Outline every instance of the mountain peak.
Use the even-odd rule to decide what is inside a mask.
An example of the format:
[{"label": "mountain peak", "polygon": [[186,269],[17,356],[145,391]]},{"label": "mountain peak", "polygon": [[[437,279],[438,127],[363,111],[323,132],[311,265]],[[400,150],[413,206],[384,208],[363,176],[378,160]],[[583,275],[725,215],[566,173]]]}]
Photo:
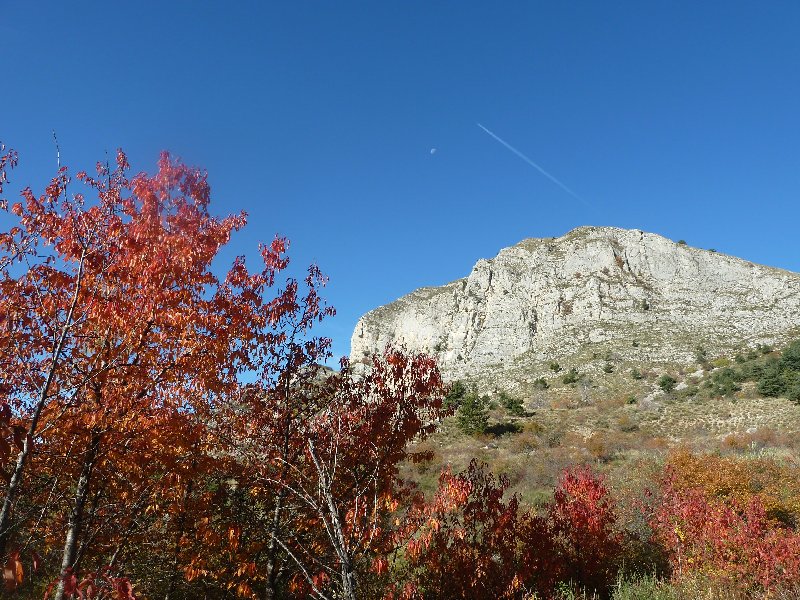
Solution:
[{"label": "mountain peak", "polygon": [[392,342],[435,355],[445,376],[493,383],[498,388],[516,389],[545,371],[550,360],[586,361],[593,357],[614,355],[625,361],[669,364],[690,362],[698,345],[716,353],[759,343],[781,343],[800,329],[800,275],[751,263],[731,256],[687,246],[652,233],[608,227],[581,226],[557,238],[529,238],[499,252],[494,258],[478,260],[467,277],[440,287],[422,288],[361,317],[351,340],[351,359],[358,360]]}]

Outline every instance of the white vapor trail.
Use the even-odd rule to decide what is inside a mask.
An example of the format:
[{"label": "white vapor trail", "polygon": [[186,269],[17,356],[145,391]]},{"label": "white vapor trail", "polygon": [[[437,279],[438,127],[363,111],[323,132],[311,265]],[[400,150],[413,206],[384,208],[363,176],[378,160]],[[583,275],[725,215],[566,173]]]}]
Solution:
[{"label": "white vapor trail", "polygon": [[585,205],[590,206],[587,202],[563,183],[556,178],[531,159],[498,136],[480,123],[476,123],[478,127],[519,157],[573,197]]}]

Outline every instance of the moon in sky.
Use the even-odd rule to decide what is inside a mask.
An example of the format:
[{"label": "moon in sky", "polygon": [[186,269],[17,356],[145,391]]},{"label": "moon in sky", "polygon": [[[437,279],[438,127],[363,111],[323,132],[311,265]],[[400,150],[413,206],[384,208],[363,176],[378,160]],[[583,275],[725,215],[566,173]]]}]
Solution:
[{"label": "moon in sky", "polygon": [[436,153],[437,152],[437,148],[434,147],[430,149],[430,154],[432,155]]}]

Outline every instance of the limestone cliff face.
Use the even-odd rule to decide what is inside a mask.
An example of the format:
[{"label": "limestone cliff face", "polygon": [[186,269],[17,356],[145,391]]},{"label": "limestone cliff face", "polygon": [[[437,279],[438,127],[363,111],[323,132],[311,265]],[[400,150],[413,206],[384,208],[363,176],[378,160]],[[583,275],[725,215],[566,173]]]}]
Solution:
[{"label": "limestone cliff face", "polygon": [[800,329],[800,275],[754,264],[729,256],[676,243],[655,234],[607,227],[580,227],[559,238],[529,239],[502,250],[494,259],[477,261],[468,277],[440,287],[419,289],[392,303],[369,312],[359,320],[351,340],[351,358],[356,361],[392,342],[435,355],[446,378],[492,379],[500,387],[515,387],[536,377],[548,360],[585,361],[597,358],[654,363],[691,362],[698,345],[716,353],[756,343],[780,343]]}]

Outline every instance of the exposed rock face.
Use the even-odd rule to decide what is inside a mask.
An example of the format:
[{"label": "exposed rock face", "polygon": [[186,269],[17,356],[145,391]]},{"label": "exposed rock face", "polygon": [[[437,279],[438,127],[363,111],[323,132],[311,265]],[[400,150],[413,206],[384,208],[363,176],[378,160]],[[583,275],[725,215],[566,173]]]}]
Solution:
[{"label": "exposed rock face", "polygon": [[539,376],[550,360],[584,365],[593,359],[648,363],[690,363],[698,346],[717,353],[759,343],[781,343],[800,330],[800,275],[676,243],[655,234],[605,227],[580,227],[559,238],[525,240],[500,252],[494,259],[478,261],[467,278],[440,287],[419,289],[390,304],[371,311],[359,320],[351,340],[351,359],[358,360],[391,342],[436,355],[445,377],[494,382],[495,387],[515,389]]}]

